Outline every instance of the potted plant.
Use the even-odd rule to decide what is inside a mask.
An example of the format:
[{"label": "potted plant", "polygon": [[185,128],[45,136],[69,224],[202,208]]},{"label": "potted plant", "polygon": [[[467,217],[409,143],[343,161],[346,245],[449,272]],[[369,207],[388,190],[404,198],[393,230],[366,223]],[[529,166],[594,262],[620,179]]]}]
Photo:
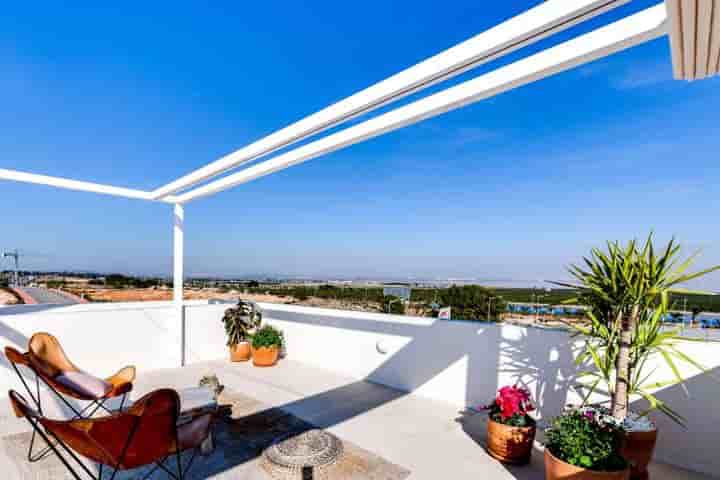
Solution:
[{"label": "potted plant", "polygon": [[621,450],[624,432],[622,423],[612,416],[609,410],[602,408],[588,407],[574,408],[569,406],[561,416],[554,418],[545,432],[547,441],[544,455],[545,473],[546,480],[556,480],[572,478],[587,480],[625,480],[629,478],[628,463],[622,455]]},{"label": "potted plant", "polygon": [[487,407],[489,415],[487,430],[488,442],[488,453],[494,458],[504,463],[519,465],[527,464],[530,460],[534,440],[536,432],[536,422],[528,413],[535,410],[530,397],[530,393],[526,388],[515,386],[506,386],[499,389],[495,400]]},{"label": "potted plant", "polygon": [[[658,431],[647,415],[657,409],[679,424],[684,425],[683,417],[651,393],[653,389],[684,382],[676,363],[684,363],[703,371],[707,370],[680,349],[682,343],[690,340],[680,337],[680,330],[662,330],[662,319],[667,315],[669,294],[677,290],[677,286],[720,268],[716,266],[696,273],[686,273],[697,253],[684,261],[678,261],[680,248],[673,239],[662,250],[655,249],[651,234],[641,247],[633,240],[623,247],[617,242],[608,242],[606,251],[593,249],[591,256],[585,259],[585,268],[570,266],[570,273],[578,282],[574,284],[558,283],[581,290],[580,302],[589,306],[587,311],[588,325],[573,327],[585,337],[584,351],[577,358],[578,365],[595,367],[583,374],[589,379],[584,404],[588,401],[599,385],[605,384],[610,397],[611,412],[615,419],[626,424],[622,453],[631,463],[633,480],[647,478],[647,466],[651,458]],[[649,359],[664,360],[674,378],[647,383],[653,372],[648,372]],[[639,413],[629,412],[629,402],[632,396],[644,398],[648,403],[648,410]]]},{"label": "potted plant", "polygon": [[227,338],[227,345],[229,348],[231,361],[235,362],[248,361],[251,357],[251,350],[249,340],[252,333],[260,324],[263,315],[255,303],[241,300],[240,299],[236,306],[226,310],[222,319],[224,325]]},{"label": "potted plant", "polygon": [[261,367],[267,367],[275,365],[278,359],[280,351],[283,345],[284,339],[281,331],[269,325],[264,325],[253,334],[252,339],[252,351],[253,365]]}]

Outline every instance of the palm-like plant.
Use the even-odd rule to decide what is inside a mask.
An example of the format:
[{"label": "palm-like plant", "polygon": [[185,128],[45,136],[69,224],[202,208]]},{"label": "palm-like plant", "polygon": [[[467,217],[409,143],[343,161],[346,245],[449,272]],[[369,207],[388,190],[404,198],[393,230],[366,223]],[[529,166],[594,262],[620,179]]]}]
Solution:
[{"label": "palm-like plant", "polygon": [[[634,239],[623,248],[618,242],[608,242],[606,252],[593,248],[590,258],[584,258],[584,268],[573,264],[568,271],[577,280],[576,284],[556,282],[560,285],[579,289],[583,300],[590,306],[588,314],[590,321],[589,327],[577,327],[579,332],[587,335],[586,350],[577,360],[582,363],[591,359],[598,371],[585,373],[595,377],[588,396],[602,380],[607,382],[611,398],[612,416],[623,420],[627,415],[630,394],[640,394],[650,402],[652,408],[657,408],[679,422],[682,418],[648,392],[653,389],[683,381],[675,362],[682,361],[704,370],[701,366],[677,348],[679,331],[665,331],[661,329],[663,315],[667,312],[669,292],[682,291],[678,285],[719,269],[719,265],[696,273],[687,273],[698,252],[683,261],[679,261],[680,246],[673,239],[657,254],[651,234],[641,248]],[[645,370],[647,360],[654,355],[660,355],[667,363],[676,379],[662,384],[645,385],[650,375]]]},{"label": "palm-like plant", "polygon": [[260,326],[263,315],[255,303],[241,300],[238,303],[235,307],[226,310],[222,319],[225,328],[227,339],[227,346],[233,347],[241,342],[248,340],[252,332]]}]

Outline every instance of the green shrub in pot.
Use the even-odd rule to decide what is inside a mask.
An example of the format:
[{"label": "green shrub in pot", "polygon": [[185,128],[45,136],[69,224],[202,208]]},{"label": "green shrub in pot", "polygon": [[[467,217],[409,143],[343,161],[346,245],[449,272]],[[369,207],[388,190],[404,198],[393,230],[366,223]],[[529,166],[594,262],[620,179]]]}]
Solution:
[{"label": "green shrub in pot", "polygon": [[578,408],[568,407],[562,415],[553,419],[550,426],[545,432],[547,439],[546,448],[555,458],[573,466],[593,471],[608,472],[622,471],[628,468],[628,464],[621,454],[621,450],[624,432],[622,422],[613,417],[606,408],[586,407]]},{"label": "green shrub in pot", "polygon": [[282,348],[284,341],[284,337],[281,331],[270,325],[264,325],[252,335],[252,346],[254,349],[275,347],[279,349]]}]

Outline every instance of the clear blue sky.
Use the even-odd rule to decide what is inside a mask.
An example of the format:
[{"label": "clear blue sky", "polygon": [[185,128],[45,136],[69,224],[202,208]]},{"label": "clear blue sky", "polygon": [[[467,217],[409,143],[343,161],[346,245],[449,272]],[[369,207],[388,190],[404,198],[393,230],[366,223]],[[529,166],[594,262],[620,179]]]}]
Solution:
[{"label": "clear blue sky", "polygon": [[[672,81],[667,39],[663,38],[586,66],[193,203],[187,207],[187,265],[190,274],[420,275],[530,280],[563,277],[564,266],[606,239],[627,239],[654,230],[660,240],[675,234],[689,249],[704,248],[701,266],[720,262],[718,128],[719,80],[689,83]],[[469,37],[538,2],[534,1],[498,2],[456,1],[370,1],[351,5],[341,2],[230,2],[205,7],[198,2],[125,2],[112,6],[16,2],[5,5],[0,22],[0,167],[148,189],[154,188]],[[0,249],[19,247],[36,256],[26,258],[26,267],[168,274],[171,268],[171,206],[4,182],[0,184]],[[496,63],[465,74],[451,85],[657,2],[640,1]],[[720,274],[705,283],[720,290]]]}]

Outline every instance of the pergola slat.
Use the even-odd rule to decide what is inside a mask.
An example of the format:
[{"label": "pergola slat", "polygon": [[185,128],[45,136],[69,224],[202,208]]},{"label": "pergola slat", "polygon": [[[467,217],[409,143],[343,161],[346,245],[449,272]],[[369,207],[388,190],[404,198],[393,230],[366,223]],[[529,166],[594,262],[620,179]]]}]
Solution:
[{"label": "pergola slat", "polygon": [[201,182],[326,130],[464,72],[582,22],[628,2],[630,0],[549,0],[466,41],[294,123],[155,190],[152,197],[158,198],[181,191]]},{"label": "pergola slat", "polygon": [[716,75],[720,72],[720,0],[665,0],[670,23],[669,33],[672,56],[674,78],[691,81],[705,78]]},{"label": "pergola slat", "polygon": [[683,53],[684,49],[683,40],[682,15],[682,10],[680,4],[680,0],[665,0],[667,10],[669,25],[669,38],[672,58],[673,74],[674,78],[680,80],[685,78],[684,57]]},{"label": "pergola slat", "polygon": [[667,33],[665,4],[660,4],[641,12],[481,76],[310,143],[178,196],[179,202],[186,202],[222,191],[303,162],[386,133],[499,94],[650,40]]},{"label": "pergola slat", "polygon": [[697,39],[696,35],[697,13],[697,5],[695,0],[680,0],[681,11],[683,44],[683,57],[685,78],[693,81],[696,77],[696,63],[695,65]]},{"label": "pergola slat", "polygon": [[[0,169],[0,179],[28,183],[50,186],[58,188],[124,197],[145,200],[153,200],[152,196],[150,192],[127,188],[70,179],[30,173],[6,169]],[[161,201],[168,203],[175,203],[176,197],[163,198]]]},{"label": "pergola slat", "polygon": [[708,64],[708,75],[717,75],[720,71],[720,0],[714,0],[713,3],[710,42]]},{"label": "pergola slat", "polygon": [[711,26],[713,10],[713,0],[700,0],[697,5],[696,42],[696,57],[695,61],[696,67],[696,78],[701,79],[707,77],[708,73],[709,59],[709,54],[711,35]]}]

